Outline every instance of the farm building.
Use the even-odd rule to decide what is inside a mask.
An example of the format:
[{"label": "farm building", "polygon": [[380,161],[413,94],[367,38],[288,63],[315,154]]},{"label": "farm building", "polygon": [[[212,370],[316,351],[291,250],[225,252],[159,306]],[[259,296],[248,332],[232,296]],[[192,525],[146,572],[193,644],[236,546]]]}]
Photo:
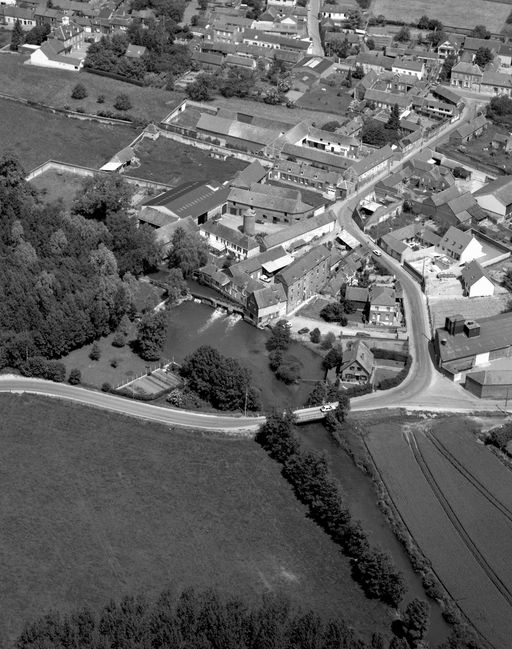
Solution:
[{"label": "farm building", "polygon": [[267,250],[280,246],[291,249],[299,242],[308,243],[314,239],[329,235],[333,238],[337,227],[337,223],[336,216],[331,212],[327,212],[301,222],[286,227],[274,233],[269,234],[262,239],[262,249]]},{"label": "farm building", "polygon": [[200,226],[200,234],[204,237],[211,248],[221,253],[231,253],[238,261],[259,254],[259,245],[255,238],[248,235],[237,230],[232,229],[220,223],[209,221]]},{"label": "farm building", "polygon": [[456,145],[464,144],[475,137],[479,136],[488,126],[488,121],[484,115],[479,115],[472,120],[458,127],[450,136],[450,142]]},{"label": "farm building", "polygon": [[205,184],[200,181],[194,181],[181,184],[177,187],[167,191],[154,198],[150,199],[144,203],[143,207],[148,207],[174,217],[183,218],[189,216],[195,219],[198,226],[214,216],[225,212],[227,208],[227,201],[230,189],[215,181],[211,181]]},{"label": "farm building", "polygon": [[487,318],[482,318],[478,322],[466,319],[461,315],[454,315],[446,318],[445,326],[436,330],[434,340],[434,347],[437,365],[442,369],[455,381],[462,381],[465,371],[482,365],[499,358],[511,357],[512,353],[512,313],[503,313]]},{"label": "farm building", "polygon": [[470,392],[479,398],[500,399],[504,399],[508,400],[512,395],[512,359],[506,358],[492,363],[490,367],[483,370],[467,373],[464,387]]},{"label": "farm building", "polygon": [[474,193],[474,197],[480,206],[494,217],[498,222],[502,222],[506,218],[512,215],[512,176],[502,176],[489,183]]},{"label": "farm building", "polygon": [[461,277],[464,293],[468,297],[475,297],[490,296],[494,295],[494,285],[486,272],[478,261],[474,260],[466,265],[461,274]]}]

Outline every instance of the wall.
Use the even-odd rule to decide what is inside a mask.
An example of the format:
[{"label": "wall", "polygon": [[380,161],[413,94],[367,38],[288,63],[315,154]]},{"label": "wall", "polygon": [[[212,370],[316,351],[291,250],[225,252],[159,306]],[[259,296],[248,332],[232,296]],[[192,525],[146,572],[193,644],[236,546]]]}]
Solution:
[{"label": "wall", "polygon": [[[29,181],[50,170],[61,171],[85,177],[89,177],[96,174],[109,175],[109,172],[102,172],[96,169],[50,160],[35,168],[26,176],[26,180]],[[123,178],[129,183],[151,189],[155,189],[165,191],[172,188],[172,186],[161,183],[134,178],[123,174]]]}]

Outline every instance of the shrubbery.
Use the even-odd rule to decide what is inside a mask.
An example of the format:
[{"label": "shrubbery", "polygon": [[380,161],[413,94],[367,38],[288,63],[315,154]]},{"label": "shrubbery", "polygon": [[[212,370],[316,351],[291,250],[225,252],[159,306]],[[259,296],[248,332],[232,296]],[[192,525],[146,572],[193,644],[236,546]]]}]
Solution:
[{"label": "shrubbery", "polygon": [[384,390],[390,389],[395,387],[399,385],[404,381],[408,374],[412,361],[412,357],[408,354],[404,367],[396,376],[384,379],[378,383],[377,389]]},{"label": "shrubbery", "polygon": [[23,376],[41,378],[57,382],[64,382],[66,375],[66,370],[65,366],[62,362],[56,361],[48,360],[40,356],[35,356],[22,363],[19,369]]},{"label": "shrubbery", "polygon": [[350,512],[338,484],[330,475],[325,458],[317,454],[303,449],[293,431],[293,415],[271,414],[257,432],[256,440],[272,457],[283,465],[283,474],[293,487],[299,500],[308,506],[310,515],[331,537],[341,548],[343,552],[354,560],[354,576],[369,597],[375,597],[392,606],[397,607],[406,591],[402,574],[395,568],[391,560],[385,553],[370,547],[366,534],[358,521],[352,521]]},{"label": "shrubbery", "polygon": [[505,451],[508,443],[512,441],[512,424],[507,424],[491,430],[485,440],[486,444],[492,445],[501,450]]}]

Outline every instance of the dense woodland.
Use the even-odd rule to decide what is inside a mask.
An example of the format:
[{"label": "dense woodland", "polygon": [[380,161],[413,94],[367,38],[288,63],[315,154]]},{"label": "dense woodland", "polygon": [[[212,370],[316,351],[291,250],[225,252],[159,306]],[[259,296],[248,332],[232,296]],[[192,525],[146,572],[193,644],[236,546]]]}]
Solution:
[{"label": "dense woodland", "polygon": [[100,176],[86,179],[71,211],[65,211],[61,203],[45,204],[24,178],[24,171],[13,157],[5,157],[0,160],[0,253],[2,272],[0,278],[0,367],[8,366],[21,369],[33,357],[57,358],[116,329],[124,315],[134,316],[133,284],[134,277],[154,267],[160,258],[151,229],[138,228],[128,213],[132,189],[120,178]]}]

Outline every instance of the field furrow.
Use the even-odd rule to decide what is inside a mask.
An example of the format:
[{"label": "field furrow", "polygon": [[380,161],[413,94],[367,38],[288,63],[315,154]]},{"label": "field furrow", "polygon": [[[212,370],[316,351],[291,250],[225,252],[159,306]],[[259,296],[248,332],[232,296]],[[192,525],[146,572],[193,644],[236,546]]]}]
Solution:
[{"label": "field furrow", "polygon": [[488,448],[476,442],[473,436],[463,431],[446,431],[437,426],[432,429],[431,434],[450,456],[455,461],[460,463],[469,474],[478,482],[482,489],[493,496],[508,512],[512,515],[512,473]]},{"label": "field furrow", "polygon": [[433,570],[463,612],[488,642],[498,649],[508,649],[512,635],[512,609],[486,573],[456,529],[434,493],[418,463],[407,440],[399,430],[382,435],[376,429],[367,437],[367,446],[395,505],[407,527],[421,549],[431,562]]},{"label": "field furrow", "polygon": [[469,481],[441,454],[426,436],[420,433],[415,436],[419,449],[442,496],[463,529],[462,535],[468,537],[472,546],[491,574],[489,576],[512,607],[512,564],[509,559],[512,549],[512,523]]}]

